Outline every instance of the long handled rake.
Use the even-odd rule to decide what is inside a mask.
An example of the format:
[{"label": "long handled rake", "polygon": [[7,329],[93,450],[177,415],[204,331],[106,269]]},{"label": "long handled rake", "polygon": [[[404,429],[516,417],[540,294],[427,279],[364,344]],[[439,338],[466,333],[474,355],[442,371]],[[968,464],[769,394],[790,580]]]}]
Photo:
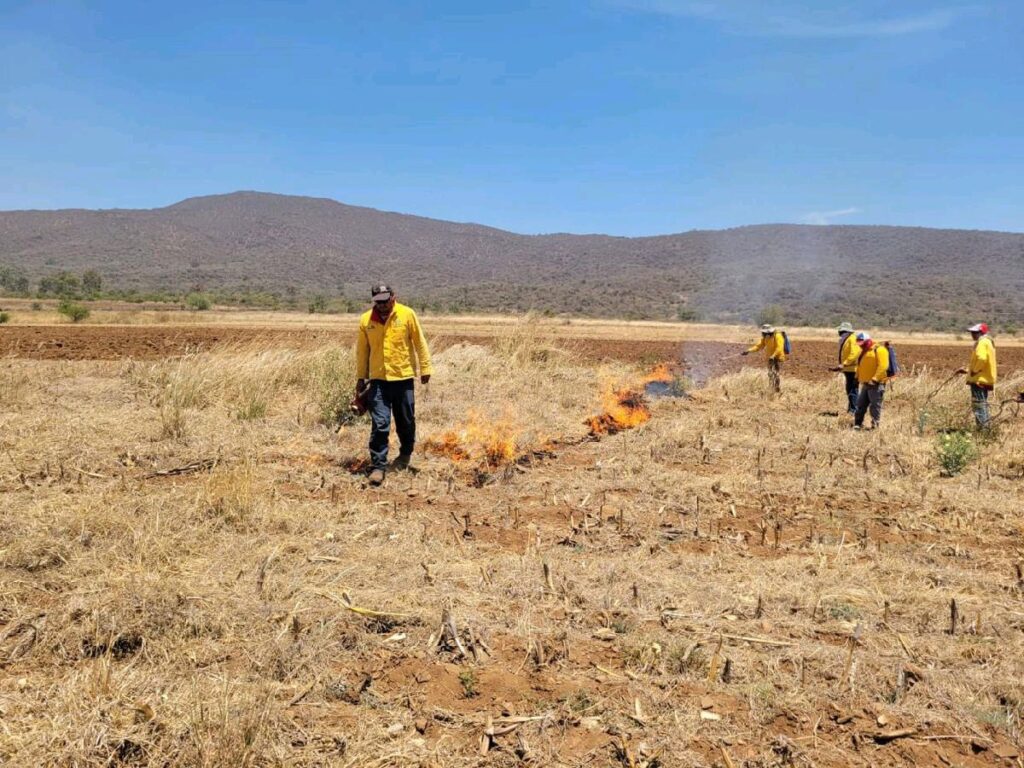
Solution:
[{"label": "long handled rake", "polygon": [[945,380],[928,395],[920,406],[923,409],[938,393],[959,376],[962,374],[956,372],[951,375]]},{"label": "long handled rake", "polygon": [[[1024,400],[1017,398],[1011,398],[1000,401],[998,410],[995,415],[990,418],[989,423],[990,427],[1019,416],[1021,411],[1021,406],[1024,405]],[[1009,405],[1009,411],[1006,410]]]}]

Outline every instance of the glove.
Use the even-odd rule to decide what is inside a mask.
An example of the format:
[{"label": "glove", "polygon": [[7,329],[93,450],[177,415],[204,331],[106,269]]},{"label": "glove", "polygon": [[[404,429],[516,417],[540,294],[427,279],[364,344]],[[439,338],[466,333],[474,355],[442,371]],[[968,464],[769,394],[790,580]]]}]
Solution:
[{"label": "glove", "polygon": [[366,387],[366,381],[363,379],[357,379],[355,386],[355,390],[356,394],[361,393]]},{"label": "glove", "polygon": [[424,374],[420,376],[421,384],[425,385],[429,383],[431,376],[430,374]]}]

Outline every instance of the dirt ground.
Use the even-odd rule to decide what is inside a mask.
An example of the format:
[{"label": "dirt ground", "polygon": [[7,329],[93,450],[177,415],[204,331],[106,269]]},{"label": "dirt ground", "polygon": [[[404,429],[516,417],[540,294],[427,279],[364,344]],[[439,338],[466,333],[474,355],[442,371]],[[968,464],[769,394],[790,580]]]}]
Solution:
[{"label": "dirt ground", "polygon": [[[313,343],[352,345],[354,333],[320,328],[296,329],[270,329],[263,327],[209,326],[104,326],[40,325],[0,327],[0,357],[47,360],[109,360],[120,359],[151,360],[233,344],[247,344],[257,341],[285,345],[304,345]],[[557,345],[576,351],[591,360],[610,359],[634,363],[678,362],[697,380],[762,364],[757,356],[738,357],[746,345],[715,340],[605,339],[575,335],[571,329],[565,329],[552,338]],[[908,374],[926,367],[937,372],[950,371],[968,362],[971,343],[952,339],[946,344],[926,343],[899,343],[899,363]],[[795,353],[784,369],[790,375],[810,379],[825,377],[836,356],[835,343],[819,340],[805,340],[793,335]],[[439,349],[460,342],[487,343],[501,337],[499,330],[470,334],[444,330],[437,338]],[[1024,368],[1024,346],[999,347],[999,363],[1004,376]]]},{"label": "dirt ground", "polygon": [[[732,357],[742,345],[721,341],[555,339],[569,354],[551,354],[547,338],[503,347],[501,337],[448,333],[437,339],[437,380],[418,392],[419,445],[413,471],[391,473],[382,489],[365,485],[366,419],[327,426],[319,420],[339,386],[345,404],[353,373],[345,334],[323,331],[193,327],[0,327],[0,478],[0,764],[15,766],[321,766],[707,768],[1022,767],[1024,699],[1024,526],[1020,510],[1024,457],[1020,414],[977,448],[971,463],[953,477],[940,474],[936,446],[969,419],[962,391],[934,389],[969,347],[900,346],[906,376],[893,391],[882,430],[851,432],[837,387],[820,385],[835,349],[828,342],[799,339],[782,397],[770,399],[757,361]],[[704,386],[683,397],[651,401],[648,422],[614,434],[592,437],[584,425],[620,383],[642,380],[652,363],[680,361]],[[427,443],[454,429],[468,459],[427,451]],[[489,465],[478,451],[496,439],[513,443],[512,460]],[[1020,349],[1006,350],[1003,373],[1024,368]]]}]

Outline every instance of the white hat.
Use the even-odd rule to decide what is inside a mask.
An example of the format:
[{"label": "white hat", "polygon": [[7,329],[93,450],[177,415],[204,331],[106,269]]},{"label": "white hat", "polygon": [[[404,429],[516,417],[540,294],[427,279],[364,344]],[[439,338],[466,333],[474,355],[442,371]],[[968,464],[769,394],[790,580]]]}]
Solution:
[{"label": "white hat", "polygon": [[762,334],[770,334],[775,332],[775,328],[769,324],[763,324],[760,329]]},{"label": "white hat", "polygon": [[870,341],[871,337],[869,333],[863,331],[856,333],[856,341],[859,342]]}]

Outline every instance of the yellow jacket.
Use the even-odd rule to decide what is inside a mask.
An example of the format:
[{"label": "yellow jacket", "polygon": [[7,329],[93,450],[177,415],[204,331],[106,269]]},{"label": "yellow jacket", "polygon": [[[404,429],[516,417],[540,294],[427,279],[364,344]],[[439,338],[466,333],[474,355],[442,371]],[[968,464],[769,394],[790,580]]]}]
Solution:
[{"label": "yellow jacket", "polygon": [[418,360],[419,375],[432,375],[432,366],[429,348],[416,314],[412,309],[397,302],[384,325],[374,320],[372,309],[361,316],[356,347],[356,378],[394,381],[416,377],[416,364]]},{"label": "yellow jacket", "polygon": [[767,360],[773,360],[784,361],[786,358],[784,347],[784,338],[782,332],[778,331],[768,336],[762,335],[758,343],[748,348],[747,353],[757,352],[763,348],[765,351],[765,356]]},{"label": "yellow jacket", "polygon": [[857,379],[860,384],[883,383],[887,382],[887,372],[889,365],[889,351],[883,344],[875,343],[871,349],[862,353],[857,366]]},{"label": "yellow jacket", "polygon": [[995,348],[990,336],[984,335],[976,343],[973,350],[968,370],[967,383],[989,388],[995,387],[997,376],[997,365]]},{"label": "yellow jacket", "polygon": [[847,336],[842,345],[840,351],[840,362],[843,372],[856,372],[861,351],[856,341],[856,337],[855,333],[851,332]]}]

